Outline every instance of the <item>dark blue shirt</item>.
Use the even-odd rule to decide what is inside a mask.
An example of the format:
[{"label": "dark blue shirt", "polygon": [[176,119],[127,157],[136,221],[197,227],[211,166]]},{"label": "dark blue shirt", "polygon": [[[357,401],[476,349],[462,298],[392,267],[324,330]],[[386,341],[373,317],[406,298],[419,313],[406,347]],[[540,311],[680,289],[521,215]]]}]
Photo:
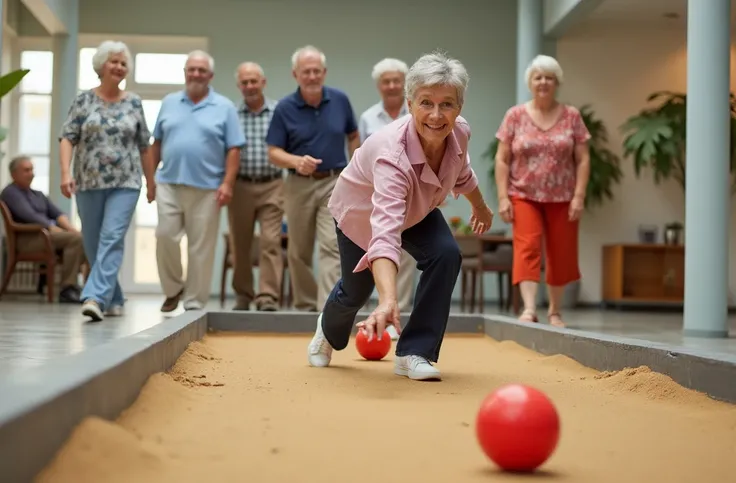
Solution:
[{"label": "dark blue shirt", "polygon": [[42,192],[31,189],[26,190],[19,187],[15,184],[11,182],[0,194],[0,198],[7,206],[15,222],[23,224],[39,224],[46,228],[52,225],[56,225],[56,220],[63,214]]},{"label": "dark blue shirt", "polygon": [[273,114],[266,140],[267,145],[278,147],[293,155],[301,156],[308,155],[323,161],[317,168],[317,172],[346,167],[347,163],[347,134],[357,131],[357,124],[350,101],[345,93],[335,88],[323,87],[322,101],[316,108],[306,104],[298,89],[278,102]]}]

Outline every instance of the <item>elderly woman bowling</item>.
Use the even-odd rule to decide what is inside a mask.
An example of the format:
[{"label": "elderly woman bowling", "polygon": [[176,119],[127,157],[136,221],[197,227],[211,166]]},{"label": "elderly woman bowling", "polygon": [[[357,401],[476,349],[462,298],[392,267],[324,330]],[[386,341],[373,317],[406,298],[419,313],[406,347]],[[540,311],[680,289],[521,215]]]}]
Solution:
[{"label": "elderly woman bowling", "polygon": [[495,173],[499,201],[498,210],[503,220],[513,225],[513,283],[519,285],[524,308],[519,320],[526,322],[537,322],[536,297],[542,262],[542,244],[545,250],[545,272],[549,295],[548,319],[550,324],[560,327],[564,326],[560,308],[565,286],[581,277],[578,265],[578,223],[583,210],[590,168],[588,142],[590,135],[577,108],[557,102],[556,92],[563,79],[562,69],[554,57],[538,56],[531,63],[526,72],[527,83],[533,97],[531,101],[512,107],[507,111],[495,137],[499,140]]},{"label": "elderly woman bowling", "polygon": [[[386,326],[392,326],[401,334],[396,346],[394,373],[415,380],[440,379],[440,372],[434,365],[438,360],[449,314],[452,294],[461,266],[461,251],[438,207],[451,191],[456,198],[464,194],[471,206],[471,224],[477,235],[491,228],[493,214],[483,199],[468,154],[470,126],[460,115],[468,82],[468,75],[462,63],[438,52],[420,57],[407,73],[404,85],[410,114],[374,132],[356,152],[337,182],[328,205],[335,220],[343,275],[334,287],[317,319],[316,333],[308,346],[308,361],[314,367],[327,367],[335,350],[342,350],[347,346],[357,313],[376,287],[380,303],[367,319],[356,324],[370,338],[381,337]],[[409,321],[402,332],[397,297],[397,276],[403,248],[414,258],[421,273]]]}]

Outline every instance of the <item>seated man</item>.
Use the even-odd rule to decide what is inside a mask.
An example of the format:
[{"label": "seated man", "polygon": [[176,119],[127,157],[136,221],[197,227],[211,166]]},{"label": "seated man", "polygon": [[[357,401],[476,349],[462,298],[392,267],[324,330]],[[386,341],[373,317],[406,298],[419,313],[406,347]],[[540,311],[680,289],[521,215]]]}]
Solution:
[{"label": "seated man", "polygon": [[[42,192],[30,188],[34,177],[34,168],[29,156],[18,156],[11,161],[9,168],[13,181],[0,194],[0,198],[7,206],[15,223],[40,225],[49,230],[54,249],[63,250],[63,258],[61,288],[59,299],[60,303],[80,303],[80,289],[77,284],[81,266],[85,262],[85,258],[81,234],[72,225],[70,221]],[[17,249],[21,251],[36,251],[43,250],[43,241],[37,234],[20,234]]]}]

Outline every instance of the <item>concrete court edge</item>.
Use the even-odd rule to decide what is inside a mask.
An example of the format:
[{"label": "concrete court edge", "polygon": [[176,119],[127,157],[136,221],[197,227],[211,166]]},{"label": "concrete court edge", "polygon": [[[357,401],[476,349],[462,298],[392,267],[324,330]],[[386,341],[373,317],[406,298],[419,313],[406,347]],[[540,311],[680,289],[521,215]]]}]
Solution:
[{"label": "concrete court edge", "polygon": [[[54,360],[52,364],[18,372],[0,381],[0,481],[11,483],[30,481],[53,457],[77,424],[90,415],[112,420],[135,401],[142,387],[151,375],[168,370],[193,341],[200,340],[208,331],[261,332],[280,334],[313,333],[317,314],[298,312],[207,312],[193,311],[171,318],[144,331],[94,347],[82,352]],[[705,393],[715,399],[736,403],[736,358],[723,355],[709,357],[700,352],[648,341],[552,327],[547,325],[521,323],[512,318],[496,315],[452,314],[448,323],[447,334],[485,335],[497,340],[510,340],[544,355],[563,354],[595,370],[608,371],[645,365],[657,372],[663,373],[685,387]]]}]

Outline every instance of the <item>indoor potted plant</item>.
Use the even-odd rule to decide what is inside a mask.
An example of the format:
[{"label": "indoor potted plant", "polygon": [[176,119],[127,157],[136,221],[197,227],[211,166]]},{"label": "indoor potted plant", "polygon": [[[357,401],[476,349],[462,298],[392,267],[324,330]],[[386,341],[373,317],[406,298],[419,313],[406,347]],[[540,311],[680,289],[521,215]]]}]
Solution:
[{"label": "indoor potted plant", "polygon": [[[608,131],[603,121],[595,116],[591,106],[586,104],[579,108],[582,118],[591,136],[589,143],[590,159],[590,172],[585,201],[585,209],[591,210],[614,198],[613,190],[615,185],[619,184],[623,176],[620,166],[620,158],[608,148]],[[498,146],[498,141],[495,137],[489,147],[481,156],[489,159],[490,165],[489,173],[493,189],[495,189],[495,158]],[[567,285],[563,307],[574,307],[578,303],[580,288],[580,281]],[[540,289],[540,297],[544,297],[543,291]]]},{"label": "indoor potted plant", "polygon": [[[668,91],[660,91],[652,94],[647,98],[647,103],[658,102],[654,107],[649,106],[627,119],[620,129],[624,135],[623,146],[623,157],[632,159],[636,176],[639,177],[643,169],[650,169],[655,183],[658,184],[665,180],[674,179],[684,192],[686,184],[686,109],[687,98],[685,94]],[[731,117],[731,147],[730,170],[732,174],[736,163],[736,100],[732,93],[730,97]],[[731,190],[732,194],[736,189],[736,184],[732,175]]]}]

